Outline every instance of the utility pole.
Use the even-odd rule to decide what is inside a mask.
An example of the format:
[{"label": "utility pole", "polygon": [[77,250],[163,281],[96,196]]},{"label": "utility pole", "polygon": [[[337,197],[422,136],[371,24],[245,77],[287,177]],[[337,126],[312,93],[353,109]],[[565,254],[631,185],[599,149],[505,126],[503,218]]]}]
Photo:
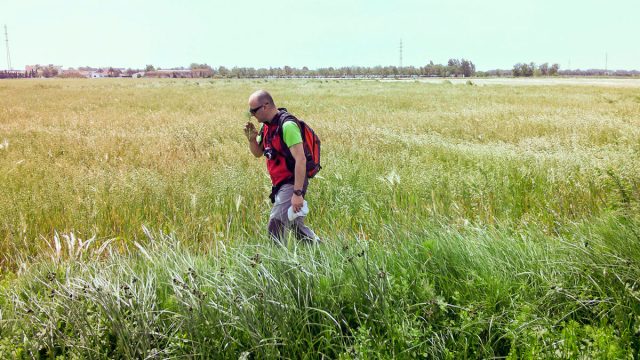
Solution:
[{"label": "utility pole", "polygon": [[8,70],[13,70],[12,68],[10,55],[9,46],[8,33],[6,23],[4,26],[5,33],[6,51],[7,60]]}]

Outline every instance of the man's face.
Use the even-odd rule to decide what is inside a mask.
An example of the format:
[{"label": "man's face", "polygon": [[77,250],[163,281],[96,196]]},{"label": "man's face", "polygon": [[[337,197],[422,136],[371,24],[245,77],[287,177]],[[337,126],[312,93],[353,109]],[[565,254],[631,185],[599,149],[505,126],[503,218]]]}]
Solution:
[{"label": "man's face", "polygon": [[266,105],[268,105],[264,103],[260,103],[257,99],[253,98],[252,97],[249,101],[249,110],[250,114],[256,118],[258,122],[262,123],[268,120],[266,116]]}]

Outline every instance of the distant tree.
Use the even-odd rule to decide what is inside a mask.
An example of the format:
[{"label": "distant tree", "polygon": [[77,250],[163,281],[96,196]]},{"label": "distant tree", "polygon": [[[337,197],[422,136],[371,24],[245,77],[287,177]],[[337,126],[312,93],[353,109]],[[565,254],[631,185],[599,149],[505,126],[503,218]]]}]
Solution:
[{"label": "distant tree", "polygon": [[460,64],[461,71],[463,76],[465,77],[469,77],[475,75],[476,70],[475,69],[475,65],[470,61],[463,59],[461,59]]},{"label": "distant tree", "polygon": [[265,77],[269,76],[269,69],[263,68],[261,68],[256,71],[256,76],[261,77]]},{"label": "distant tree", "polygon": [[558,75],[559,69],[559,64],[555,63],[554,63],[549,70],[549,75],[554,76]]},{"label": "distant tree", "polygon": [[292,76],[294,72],[292,67],[285,65],[283,71],[285,76]]},{"label": "distant tree", "polygon": [[514,77],[518,77],[522,76],[521,69],[523,64],[522,63],[518,63],[513,66],[513,68],[512,73]]},{"label": "distant tree", "polygon": [[535,64],[533,62],[529,64],[523,63],[519,63],[515,64],[513,68],[512,73],[514,77],[518,77],[522,76],[526,77],[530,77],[534,75],[535,68]]},{"label": "distant tree", "polygon": [[154,66],[150,64],[148,65],[146,65],[145,71],[149,72],[150,71],[154,71],[156,70]]},{"label": "distant tree", "polygon": [[204,64],[192,63],[191,64],[189,68],[190,70],[201,69],[205,69],[212,70],[212,67],[209,65],[205,63]]},{"label": "distant tree", "polygon": [[42,67],[42,76],[46,78],[54,77],[58,75],[58,71],[53,65],[50,65]]},{"label": "distant tree", "polygon": [[229,76],[230,72],[226,67],[222,66],[221,65],[218,69],[218,73],[221,77],[225,77]]},{"label": "distant tree", "polygon": [[457,77],[461,74],[462,74],[461,64],[460,60],[456,59],[449,59],[447,65],[449,73],[452,74]]},{"label": "distant tree", "polygon": [[257,70],[255,68],[251,67],[246,69],[245,76],[248,77],[253,78],[257,76]]},{"label": "distant tree", "polygon": [[435,64],[430,59],[429,64],[428,64],[422,68],[421,69],[421,74],[427,76],[435,76]]},{"label": "distant tree", "polygon": [[549,67],[548,63],[544,63],[540,65],[539,66],[540,75],[545,76],[549,75]]},{"label": "distant tree", "polygon": [[530,77],[533,76],[536,68],[535,65],[536,64],[532,62],[526,66],[524,70],[524,76]]}]

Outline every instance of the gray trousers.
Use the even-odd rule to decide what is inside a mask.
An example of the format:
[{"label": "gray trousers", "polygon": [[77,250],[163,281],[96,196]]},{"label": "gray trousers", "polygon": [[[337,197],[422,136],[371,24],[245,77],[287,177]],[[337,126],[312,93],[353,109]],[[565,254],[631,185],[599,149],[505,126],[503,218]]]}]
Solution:
[{"label": "gray trousers", "polygon": [[275,197],[275,201],[271,210],[268,226],[268,232],[272,239],[277,243],[286,246],[287,237],[285,232],[290,229],[294,232],[296,238],[300,241],[311,243],[317,243],[319,240],[315,233],[304,224],[305,217],[298,217],[293,221],[289,221],[287,213],[290,206],[294,187],[292,184],[284,184],[279,190]]}]

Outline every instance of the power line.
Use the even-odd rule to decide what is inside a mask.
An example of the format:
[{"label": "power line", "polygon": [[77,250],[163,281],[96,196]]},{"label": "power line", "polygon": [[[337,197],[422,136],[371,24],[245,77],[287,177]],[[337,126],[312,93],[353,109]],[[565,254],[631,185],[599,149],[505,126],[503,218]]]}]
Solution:
[{"label": "power line", "polygon": [[6,51],[7,60],[8,70],[13,70],[12,68],[10,55],[9,46],[8,33],[6,23],[4,26],[5,33]]}]

